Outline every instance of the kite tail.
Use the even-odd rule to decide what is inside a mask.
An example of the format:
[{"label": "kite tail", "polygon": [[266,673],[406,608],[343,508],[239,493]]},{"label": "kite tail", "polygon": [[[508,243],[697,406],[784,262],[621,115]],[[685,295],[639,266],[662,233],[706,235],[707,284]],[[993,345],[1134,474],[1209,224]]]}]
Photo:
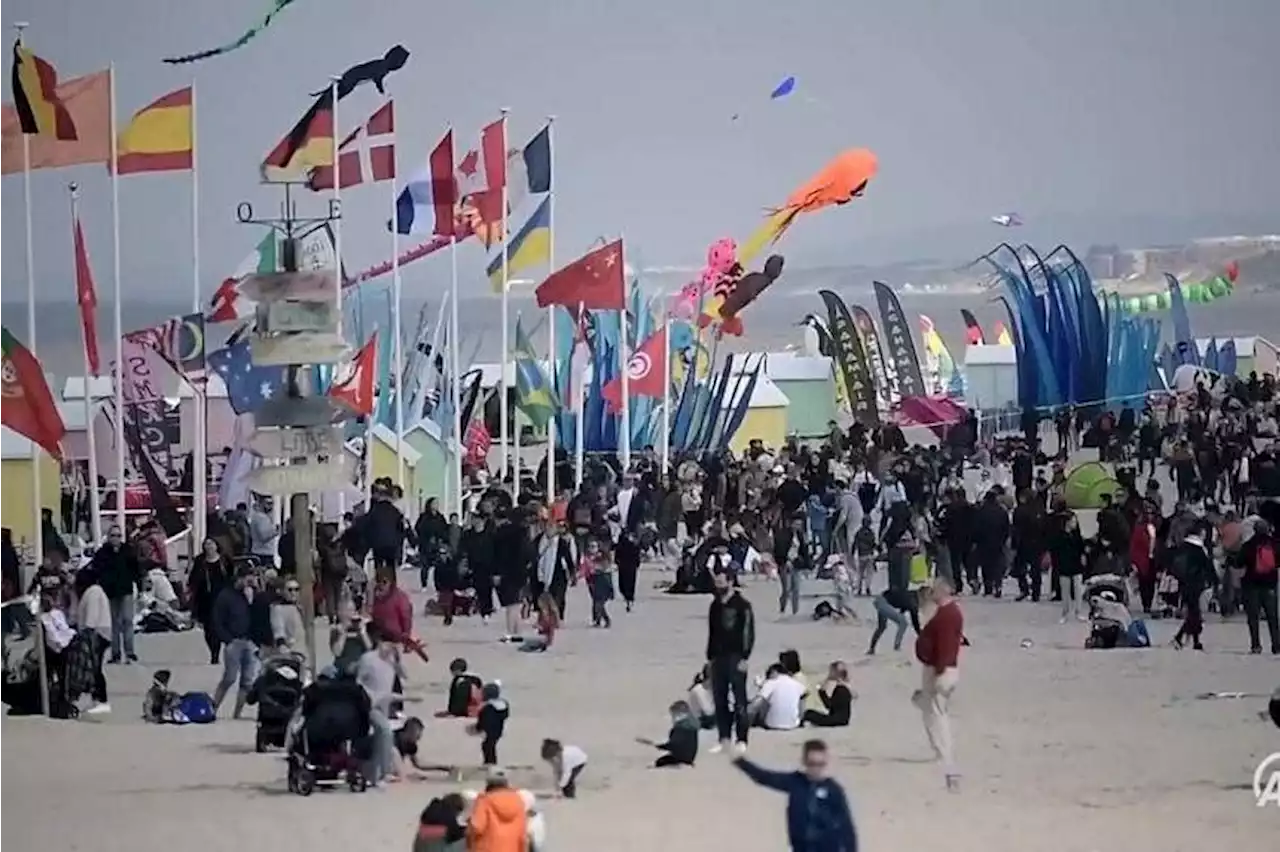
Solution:
[{"label": "kite tail", "polygon": [[294,0],[273,0],[271,10],[267,12],[259,23],[246,31],[234,41],[222,46],[186,55],[162,59],[164,63],[173,65],[188,64],[228,53],[243,47],[269,26],[277,15],[294,2]]},{"label": "kite tail", "polygon": [[799,209],[789,207],[773,211],[769,217],[747,240],[744,245],[739,248],[738,257],[739,262],[745,267],[762,251],[767,247],[778,241],[800,213]]}]

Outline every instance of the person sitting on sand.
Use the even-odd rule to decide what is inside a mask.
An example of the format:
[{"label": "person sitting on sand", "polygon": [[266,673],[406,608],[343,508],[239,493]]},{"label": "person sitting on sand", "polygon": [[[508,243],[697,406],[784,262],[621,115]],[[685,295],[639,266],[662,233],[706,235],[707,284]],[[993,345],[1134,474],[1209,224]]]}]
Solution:
[{"label": "person sitting on sand", "polygon": [[671,726],[666,741],[659,743],[642,739],[641,744],[651,745],[664,752],[655,759],[654,768],[691,766],[695,764],[698,746],[699,722],[692,712],[688,703],[683,701],[676,701],[670,705]]},{"label": "person sitting on sand", "polygon": [[852,704],[855,696],[848,684],[848,673],[846,665],[839,660],[831,663],[826,681],[815,691],[824,708],[822,711],[811,709],[805,711],[802,720],[804,724],[820,727],[845,727],[851,722]]},{"label": "person sitting on sand", "polygon": [[773,664],[768,669],[758,693],[748,706],[748,715],[753,725],[771,730],[793,730],[800,727],[802,706],[806,689],[802,683],[785,671],[781,665]]},{"label": "person sitting on sand", "polygon": [[447,695],[446,709],[439,716],[443,717],[474,718],[478,713],[483,700],[482,693],[484,684],[479,675],[469,671],[468,662],[463,658],[455,658],[450,664],[451,679]]},{"label": "person sitting on sand", "polygon": [[588,756],[582,748],[552,739],[544,739],[541,746],[540,755],[551,767],[554,773],[557,792],[560,797],[571,799],[576,798],[577,784],[580,776],[587,766]]},{"label": "person sitting on sand", "polygon": [[538,636],[526,639],[519,648],[521,652],[543,652],[549,649],[560,623],[557,606],[550,592],[543,591],[540,595],[537,602],[537,626]]}]

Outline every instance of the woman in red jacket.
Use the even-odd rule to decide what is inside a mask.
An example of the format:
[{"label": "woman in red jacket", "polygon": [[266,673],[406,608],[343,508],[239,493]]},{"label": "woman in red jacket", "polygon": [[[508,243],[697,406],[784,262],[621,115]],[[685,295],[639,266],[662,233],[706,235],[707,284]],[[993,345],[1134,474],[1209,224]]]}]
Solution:
[{"label": "woman in red jacket", "polygon": [[1154,529],[1148,510],[1144,510],[1132,528],[1129,546],[1129,559],[1137,578],[1140,599],[1144,613],[1150,615],[1157,584],[1157,574],[1153,557],[1155,541]]}]

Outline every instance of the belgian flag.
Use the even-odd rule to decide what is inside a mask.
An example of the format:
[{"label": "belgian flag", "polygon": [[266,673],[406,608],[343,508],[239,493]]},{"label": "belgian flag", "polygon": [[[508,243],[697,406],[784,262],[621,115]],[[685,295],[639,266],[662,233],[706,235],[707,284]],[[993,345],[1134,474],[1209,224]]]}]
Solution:
[{"label": "belgian flag", "polygon": [[76,127],[71,115],[57,93],[57,73],[53,66],[24,47],[20,40],[14,44],[11,80],[14,105],[22,132],[28,135],[48,136],[64,141],[73,141],[77,139]]}]

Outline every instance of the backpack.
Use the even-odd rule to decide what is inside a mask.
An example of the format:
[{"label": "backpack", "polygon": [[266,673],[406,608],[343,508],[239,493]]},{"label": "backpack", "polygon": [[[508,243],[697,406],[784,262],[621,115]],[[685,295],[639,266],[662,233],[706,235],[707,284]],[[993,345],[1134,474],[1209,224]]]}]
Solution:
[{"label": "backpack", "polygon": [[1256,551],[1254,561],[1254,571],[1260,577],[1267,579],[1275,580],[1277,569],[1275,548],[1273,543],[1269,541],[1260,545]]},{"label": "backpack", "polygon": [[189,692],[182,695],[178,703],[178,710],[188,723],[199,724],[207,724],[216,720],[216,712],[214,704],[210,695],[203,692]]}]

